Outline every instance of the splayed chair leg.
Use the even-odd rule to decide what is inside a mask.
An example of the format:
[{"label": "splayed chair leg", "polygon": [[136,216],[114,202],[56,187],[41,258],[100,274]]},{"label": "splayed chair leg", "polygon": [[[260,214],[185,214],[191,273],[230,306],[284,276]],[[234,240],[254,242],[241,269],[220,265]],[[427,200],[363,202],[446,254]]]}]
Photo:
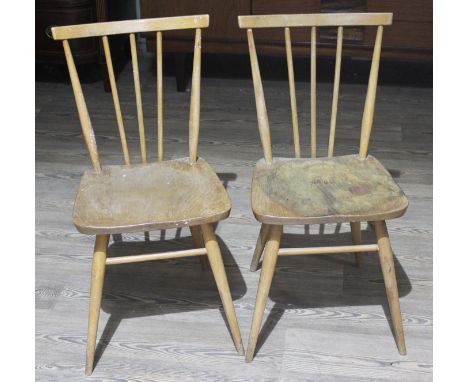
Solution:
[{"label": "splayed chair leg", "polygon": [[390,309],[394,330],[394,334],[399,352],[402,356],[406,354],[406,350],[404,334],[401,315],[398,291],[397,283],[394,266],[393,252],[391,246],[385,221],[375,222],[375,228],[379,249],[379,257],[385,285],[387,297]]},{"label": "splayed chair leg", "polygon": [[85,374],[89,375],[92,373],[94,365],[94,358],[98,325],[102,295],[103,286],[105,271],[105,264],[109,239],[109,235],[97,235],[95,243],[92,267],[91,283],[90,296],[87,339],[86,362]]},{"label": "splayed chair leg", "polygon": [[266,304],[277,260],[282,230],[282,226],[272,225],[269,231],[268,241],[266,245],[265,253],[263,262],[255,306],[252,322],[248,346],[246,356],[246,362],[251,362],[253,358],[260,330]]}]

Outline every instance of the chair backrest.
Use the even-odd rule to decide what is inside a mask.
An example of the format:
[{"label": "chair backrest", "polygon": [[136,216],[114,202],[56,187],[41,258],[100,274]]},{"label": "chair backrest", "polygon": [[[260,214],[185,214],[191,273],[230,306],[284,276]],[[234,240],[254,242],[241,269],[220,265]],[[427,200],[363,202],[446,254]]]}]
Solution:
[{"label": "chair backrest", "polygon": [[293,134],[295,153],[296,157],[301,157],[294,77],[290,30],[291,27],[311,27],[311,156],[316,158],[317,152],[316,132],[317,128],[316,77],[316,53],[317,27],[337,27],[337,43],[330,129],[328,152],[329,157],[333,156],[335,136],[339,89],[343,36],[343,27],[350,26],[377,26],[377,30],[371,65],[369,80],[362,121],[359,154],[360,158],[366,158],[373,120],[383,28],[384,25],[391,25],[393,13],[336,13],[334,14],[299,14],[239,16],[239,28],[247,28],[247,33],[259,128],[265,159],[269,164],[272,160],[270,131],[264,95],[252,28],[284,28],[291,105]]},{"label": "chair backrest", "polygon": [[147,163],[145,132],[139,75],[137,51],[135,33],[144,32],[156,32],[157,47],[156,51],[157,71],[157,121],[158,161],[163,161],[163,100],[162,69],[162,32],[169,30],[195,29],[195,39],[189,123],[189,156],[191,162],[195,162],[197,158],[200,112],[200,81],[201,59],[201,29],[209,26],[209,15],[188,16],[119,21],[55,27],[51,28],[54,40],[62,40],[74,94],[85,141],[94,170],[98,172],[102,171],[94,133],[79,79],[68,40],[77,38],[94,37],[101,37],[107,66],[119,132],[121,141],[125,164],[129,165],[130,161],[125,132],[109,46],[108,35],[121,34],[129,34],[134,81],[141,154],[141,163]]}]

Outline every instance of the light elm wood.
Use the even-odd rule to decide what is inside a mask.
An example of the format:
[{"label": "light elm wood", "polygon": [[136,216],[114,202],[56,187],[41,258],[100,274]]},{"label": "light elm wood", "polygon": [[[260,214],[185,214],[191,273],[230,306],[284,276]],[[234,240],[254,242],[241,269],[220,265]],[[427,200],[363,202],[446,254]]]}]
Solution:
[{"label": "light elm wood", "polygon": [[328,151],[328,156],[329,158],[333,157],[335,137],[336,126],[337,112],[338,108],[339,86],[340,82],[341,62],[342,53],[343,31],[343,27],[339,26],[337,34],[337,43],[335,64],[335,68],[333,90],[332,107],[330,125],[330,129]]},{"label": "light elm wood", "polygon": [[197,152],[199,135],[200,113],[200,88],[201,66],[201,29],[197,28],[195,36],[194,56],[193,60],[192,83],[191,94],[190,109],[189,132],[189,140],[190,162],[195,163],[199,154]]},{"label": "light elm wood", "polygon": [[393,13],[336,13],[332,14],[287,14],[265,15],[238,16],[239,28],[265,28],[284,27],[339,26],[372,26],[391,25]]},{"label": "light elm wood", "polygon": [[372,60],[366,97],[362,122],[361,129],[361,134],[359,154],[360,158],[365,158],[368,151],[369,142],[372,129],[374,115],[377,85],[380,56],[382,42],[383,26],[378,26],[372,59]]},{"label": "light elm wood", "polygon": [[294,74],[294,70],[292,52],[290,30],[289,28],[285,28],[284,32],[285,34],[285,41],[287,61],[289,86],[291,102],[291,113],[294,145],[295,157],[300,159],[301,155],[300,142],[299,136],[298,119],[297,106],[295,85]]},{"label": "light elm wood", "polygon": [[311,28],[311,75],[310,84],[311,106],[310,116],[311,118],[311,138],[310,142],[311,148],[311,157],[316,159],[317,153],[317,94],[316,65],[317,58],[316,49],[316,28],[315,26]]},{"label": "light elm wood", "polygon": [[[93,378],[99,380],[132,380],[223,381],[302,380],[336,382],[356,382],[369,379],[369,370],[378,370],[379,381],[432,381],[433,368],[432,142],[432,88],[379,83],[375,122],[369,154],[377,156],[405,191],[410,203],[404,218],[387,222],[392,246],[408,355],[401,357],[396,348],[387,319],[391,320],[378,254],[363,255],[363,268],[355,268],[353,254],[322,256],[280,256],[264,315],[265,324],[258,339],[256,359],[245,364],[230,341],[227,326],[220,316],[221,303],[211,272],[202,272],[198,259],[194,257],[107,267],[97,340],[98,344]],[[37,382],[61,381],[74,382],[84,379],[90,267],[95,238],[77,233],[70,218],[81,174],[90,164],[83,139],[70,84],[38,81],[35,86],[36,126],[35,311],[36,353],[35,370]],[[253,273],[249,269],[260,226],[252,214],[246,190],[250,190],[253,166],[262,155],[251,79],[202,78],[202,114],[199,153],[225,181],[233,206],[231,217],[217,225],[216,231],[245,348],[247,344],[260,271]],[[124,163],[111,95],[103,93],[101,83],[83,85],[103,165]],[[188,155],[187,115],[190,93],[177,93],[171,77],[164,77],[165,157]],[[356,129],[361,120],[366,84],[344,82],[344,60],[335,153],[351,153],[359,144],[359,133]],[[161,241],[161,231],[151,231],[148,243],[140,232],[123,234],[121,243],[110,241],[109,257],[162,252],[194,247],[189,228],[183,228],[179,237],[176,229],[167,229]],[[284,119],[271,124],[271,134],[280,145],[274,147],[275,156],[291,156],[294,151],[290,126],[288,80],[263,80],[269,111],[284,111]],[[337,234],[334,224],[325,225],[324,232],[319,235],[319,225],[311,225],[306,236],[303,226],[285,226],[281,247],[352,245],[348,221]],[[156,142],[155,55],[139,52],[140,73],[147,131],[148,160],[154,161]],[[116,77],[132,163],[139,162],[139,147],[131,62]],[[309,79],[300,80],[295,66],[298,109],[303,157],[309,157]],[[327,155],[329,110],[319,109],[318,156]],[[319,107],[331,104],[332,81],[317,83]],[[362,222],[363,244],[375,243],[373,231]],[[240,118],[231,118],[240,108],[242,112]],[[347,44],[345,27],[344,49]]]},{"label": "light elm wood", "polygon": [[264,249],[268,236],[269,229],[269,225],[265,224],[262,224],[255,248],[250,267],[250,271],[254,272],[258,269],[258,265]]},{"label": "light elm wood", "polygon": [[163,79],[162,46],[162,32],[157,32],[156,42],[157,44],[156,54],[157,80],[157,127],[158,157],[158,161],[163,161]]},{"label": "light elm wood", "polygon": [[89,115],[82,89],[68,41],[63,39],[63,45],[67,64],[70,75],[73,92],[74,94],[84,138],[92,164],[93,168],[96,172],[100,172],[101,168],[97,146],[94,132]]},{"label": "light elm wood", "polygon": [[132,62],[134,81],[137,112],[138,124],[140,140],[140,144],[141,158],[142,163],[147,163],[146,143],[144,123],[143,110],[141,95],[141,87],[140,83],[137,52],[135,34],[130,32],[130,43]]},{"label": "light elm wood", "polygon": [[[189,226],[190,230],[194,243],[197,248],[204,248],[203,237],[201,233],[201,231],[200,226]],[[200,256],[199,259],[203,270],[209,270],[209,263],[207,257],[208,256]]]},{"label": "light elm wood", "polygon": [[109,78],[113,100],[116,116],[119,133],[121,141],[122,148],[124,156],[124,161],[126,165],[130,165],[130,160],[129,155],[128,148],[125,131],[120,104],[116,82],[113,67],[111,54],[108,40],[108,36],[103,36],[102,39]]},{"label": "light elm wood", "polygon": [[98,235],[96,236],[92,266],[90,297],[89,308],[87,341],[86,356],[86,366],[85,371],[86,375],[91,375],[94,365],[94,357],[98,325],[101,305],[103,285],[104,281],[107,249],[109,240],[109,235]]},{"label": "light elm wood", "polygon": [[195,248],[197,249],[184,250],[167,252],[152,254],[136,255],[116,257],[108,258],[105,263],[107,265],[112,265],[132,263],[151,261],[158,260],[172,259],[176,258],[196,256],[202,256],[207,254],[206,248]]},{"label": "light elm wood", "polygon": [[394,329],[394,333],[398,349],[400,354],[405,355],[406,353],[406,348],[402,321],[400,307],[397,282],[393,257],[393,253],[385,221],[377,221],[375,224],[375,232],[379,248],[379,254],[381,267],[385,285],[391,315]]},{"label": "light elm wood", "polygon": [[338,246],[317,247],[303,248],[281,248],[278,252],[278,256],[301,255],[309,255],[332,254],[337,254],[349,252],[351,253],[364,252],[372,252],[380,250],[377,244],[369,244],[367,245]]},{"label": "light elm wood", "polygon": [[207,252],[208,259],[218,288],[226,316],[230,329],[234,344],[239,355],[244,355],[244,349],[240,332],[234,307],[221,253],[211,224],[202,224],[201,229]]},{"label": "light elm wood", "polygon": [[[221,254],[210,223],[215,223],[229,215],[231,204],[226,191],[218,176],[204,160],[197,157],[200,116],[201,28],[208,26],[208,16],[191,16],[187,18],[172,18],[172,28],[167,24],[167,20],[154,20],[150,23],[143,21],[143,25],[139,22],[77,26],[56,29],[54,36],[57,40],[62,36],[83,37],[101,33],[129,33],[140,145],[142,163],[131,165],[130,161],[107,35],[102,38],[120,136],[124,153],[125,165],[101,167],[94,135],[68,41],[64,39],[63,44],[82,127],[94,170],[87,170],[82,176],[73,211],[73,221],[79,232],[96,235],[96,244],[93,265],[89,319],[88,340],[85,371],[87,375],[91,374],[94,362],[96,338],[103,284],[105,266],[159,260],[208,255],[237,351],[242,355],[244,351]],[[162,66],[162,36],[159,30],[151,30],[157,34],[156,75],[158,150],[156,163],[147,164],[147,158],[141,85],[135,33],[156,26],[166,29],[177,29],[178,24],[184,30],[192,25],[195,32],[194,61],[189,128],[189,157],[167,161],[163,161]],[[157,253],[105,257],[110,234],[115,234],[114,239],[125,234],[144,231],[146,243],[151,243],[149,230],[177,228],[178,236],[183,227],[197,226],[203,224],[204,245],[197,228],[192,229],[196,248],[164,251]],[[113,319],[111,316],[103,333],[103,342]],[[74,154],[68,153],[67,159]]]},{"label": "light elm wood", "polygon": [[209,164],[201,158],[193,164],[186,158],[143,165],[119,166],[107,166],[98,174],[88,170],[83,175],[76,198],[73,213],[73,222],[80,232],[90,234],[137,232],[188,226],[219,221],[229,215],[231,204],[227,193],[218,177]]},{"label": "light elm wood", "polygon": [[[350,225],[351,225],[352,243],[355,245],[360,245],[362,240],[361,229],[361,223],[359,222],[351,222]],[[357,253],[355,255],[355,261],[357,266],[360,267],[362,264],[362,258],[361,254]]]},{"label": "light elm wood", "polygon": [[251,327],[247,351],[246,354],[246,362],[252,362],[261,326],[265,308],[273,277],[275,270],[282,231],[282,226],[278,225],[272,225],[269,230],[268,239],[266,246],[265,251],[257,294]]},{"label": "light elm wood", "polygon": [[186,29],[205,28],[209,26],[209,15],[194,15],[192,16],[187,16],[158,18],[131,20],[117,21],[77,25],[57,26],[51,28],[52,35],[55,40],[60,40],[108,35],[160,31]]},{"label": "light elm wood", "polygon": [[251,202],[254,215],[260,222],[270,224],[315,224],[362,221],[396,218],[404,214],[408,205],[408,201],[404,193],[385,168],[375,157],[369,155],[364,161],[357,155],[347,155],[330,158],[303,159],[289,158],[274,158],[272,165],[268,164],[262,159],[257,162],[253,173]]},{"label": "light elm wood", "polygon": [[256,52],[254,39],[252,30],[248,28],[247,35],[251,66],[255,96],[258,123],[259,131],[265,159],[267,163],[271,163],[272,159],[271,147],[270,130],[262,83],[258,61]]},{"label": "light elm wood", "polygon": [[[360,221],[382,221],[403,216],[408,206],[408,201],[402,190],[382,164],[375,158],[367,154],[373,119],[383,25],[392,24],[392,14],[364,14],[338,13],[332,14],[239,16],[239,27],[247,29],[250,55],[259,127],[265,159],[258,161],[253,171],[251,201],[253,214],[260,223],[281,227],[287,224],[322,225],[319,233],[323,233],[323,224],[336,223],[338,231],[341,223],[351,221],[353,246],[290,248],[279,249],[279,237],[274,251],[275,260],[267,261],[268,249],[267,245],[246,358],[247,363],[252,360],[277,256],[370,252],[378,250],[382,261],[388,262],[388,256],[379,244],[361,245]],[[311,159],[299,159],[296,151],[296,158],[272,157],[271,144],[265,145],[265,135],[269,141],[270,127],[265,121],[267,113],[251,28],[285,28],[285,39],[295,148],[299,137],[296,131],[295,85],[291,85],[293,81],[291,38],[289,27],[312,26],[311,37]],[[343,25],[378,25],[362,122],[359,154],[354,155],[334,156],[336,126],[340,85],[341,60],[343,45]],[[317,112],[316,95],[316,26],[337,26],[337,42],[328,149],[327,158],[317,158],[316,127]],[[261,229],[252,261],[251,269],[256,269],[262,248],[262,233]],[[390,289],[389,296],[390,305],[395,302],[395,293],[391,274],[385,282]],[[396,313],[395,304],[392,308],[392,318]],[[397,340],[399,349],[401,353],[401,340]],[[356,262],[360,265],[360,257],[356,256]],[[396,322],[396,332],[401,329]],[[274,234],[270,230],[269,238]]]}]

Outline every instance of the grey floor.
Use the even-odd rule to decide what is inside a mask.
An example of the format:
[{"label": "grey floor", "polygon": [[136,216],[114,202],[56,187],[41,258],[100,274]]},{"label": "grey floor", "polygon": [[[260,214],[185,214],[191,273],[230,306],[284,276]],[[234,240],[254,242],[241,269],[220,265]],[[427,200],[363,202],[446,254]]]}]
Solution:
[{"label": "grey floor", "polygon": [[[366,255],[362,268],[355,268],[352,255],[291,257],[279,259],[256,355],[249,365],[236,353],[226,326],[211,271],[203,273],[196,258],[113,266],[108,268],[105,282],[95,369],[89,380],[176,381],[225,381],[270,380],[356,381],[373,380],[426,381],[432,378],[432,89],[383,86],[378,91],[374,132],[370,152],[381,160],[403,188],[410,201],[406,216],[388,223],[395,254],[408,355],[399,356],[392,334],[383,283],[376,255]],[[71,222],[72,207],[81,174],[90,164],[83,141],[71,89],[66,83],[36,83],[36,378],[40,381],[84,381],[84,370],[90,266],[94,237],[78,234]],[[253,165],[261,156],[251,80],[203,78],[202,82],[201,123],[199,154],[210,162],[225,184],[233,204],[231,217],[217,225],[216,232],[222,250],[243,339],[246,346],[260,272],[250,273],[249,266],[259,227],[250,210],[250,183]],[[103,164],[123,163],[111,96],[103,92],[101,83],[84,84]],[[165,78],[165,158],[185,157],[188,152],[188,115],[189,93],[176,93],[173,78]],[[365,85],[344,85],[340,92],[336,147],[337,155],[357,152]],[[274,156],[289,156],[293,154],[287,81],[266,81],[265,88],[271,126]],[[192,245],[188,229],[178,230],[115,236],[110,244],[110,256],[176,249]],[[350,226],[290,226],[285,228],[283,246],[337,245],[350,243]],[[140,62],[149,156],[154,159],[156,154],[155,85],[152,57],[145,57]],[[119,79],[119,87],[131,154],[135,162],[139,159],[136,115],[131,68],[128,64]],[[332,84],[319,83],[319,154],[326,154]],[[299,116],[304,156],[309,154],[309,83],[299,82],[297,86]],[[363,224],[365,242],[373,242],[373,231]]]}]

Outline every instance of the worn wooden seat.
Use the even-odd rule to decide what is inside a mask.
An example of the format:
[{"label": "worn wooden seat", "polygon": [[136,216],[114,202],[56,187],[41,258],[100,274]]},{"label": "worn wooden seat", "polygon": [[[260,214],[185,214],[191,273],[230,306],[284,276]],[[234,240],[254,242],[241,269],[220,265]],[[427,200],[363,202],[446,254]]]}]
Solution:
[{"label": "worn wooden seat", "polygon": [[[392,253],[385,220],[401,216],[409,204],[402,191],[382,165],[374,158],[368,155],[368,148],[373,122],[383,27],[392,23],[392,13],[335,13],[331,14],[306,14],[260,15],[239,16],[239,27],[247,29],[247,35],[255,96],[258,124],[264,157],[255,167],[252,183],[252,210],[257,219],[262,223],[251,263],[251,271],[256,271],[263,254],[262,270],[246,356],[246,362],[252,361],[278,256],[354,253],[357,266],[362,262],[361,253],[378,251],[388,298],[398,350],[403,355],[406,351]],[[361,136],[358,155],[335,157],[334,150],[339,94],[344,28],[349,26],[376,26],[377,28],[361,128]],[[253,32],[254,28],[284,28],[284,38],[291,106],[291,122],[294,145],[294,158],[273,158],[269,123]],[[317,61],[316,43],[319,27],[336,27],[336,53],[327,158],[317,158],[317,83],[316,79]],[[310,128],[310,159],[301,159],[301,153],[293,62],[293,53],[290,28],[294,27],[310,28],[311,69]],[[339,223],[350,222],[352,245],[302,248],[280,248],[283,224]],[[374,221],[377,244],[361,244],[361,225],[363,221]]]},{"label": "worn wooden seat", "polygon": [[216,174],[205,160],[199,158],[193,165],[188,158],[141,165],[104,167],[100,173],[89,170],[83,174],[75,203],[73,218],[74,224],[80,232],[88,234],[107,234],[142,231],[197,225],[215,222],[225,218],[229,215],[231,204],[226,191]]},{"label": "worn wooden seat", "polygon": [[[92,270],[85,373],[89,375],[93,370],[96,339],[105,271],[106,266],[136,262],[194,256],[198,256],[206,270],[209,262],[221,299],[234,344],[239,354],[243,354],[244,350],[221,253],[211,224],[227,217],[231,207],[229,198],[217,175],[205,161],[198,157],[198,143],[200,119],[201,31],[209,25],[209,15],[188,16],[120,21],[56,27],[52,28],[53,39],[62,40],[84,138],[93,168],[84,173],[76,199],[73,216],[74,224],[81,233],[96,234]],[[189,138],[189,158],[165,161],[163,150],[163,63],[162,53],[163,31],[190,29],[195,31],[190,109],[188,122]],[[99,37],[105,56],[115,110],[116,124],[121,140],[124,165],[101,166],[95,135],[68,39]],[[141,164],[131,163],[112,60],[108,35],[129,34],[134,82],[141,158]],[[189,226],[194,242],[194,249],[106,258],[110,234]],[[157,123],[154,127],[157,132],[157,163],[148,163],[142,100],[139,76],[136,33],[155,32],[157,41],[156,62]]]},{"label": "worn wooden seat", "polygon": [[367,219],[372,221],[399,217],[404,213],[408,205],[408,201],[402,190],[379,161],[371,155],[362,160],[356,154],[329,158],[311,158],[307,159],[285,158],[274,158],[270,165],[262,158],[255,166],[252,184],[252,209],[257,219],[263,223],[274,224],[314,224],[345,222],[359,222]]}]

